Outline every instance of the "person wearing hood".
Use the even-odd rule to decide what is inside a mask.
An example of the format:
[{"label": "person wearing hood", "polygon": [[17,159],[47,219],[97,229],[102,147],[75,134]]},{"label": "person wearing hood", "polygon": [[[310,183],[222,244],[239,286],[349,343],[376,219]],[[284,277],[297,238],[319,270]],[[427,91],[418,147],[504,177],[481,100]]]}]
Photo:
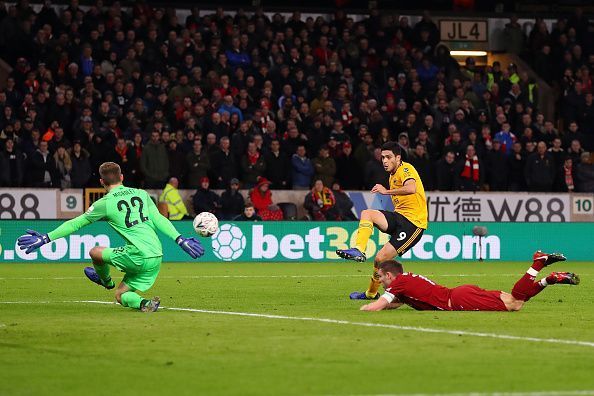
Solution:
[{"label": "person wearing hood", "polygon": [[239,190],[239,180],[236,178],[231,179],[229,187],[222,193],[221,198],[221,218],[224,220],[231,220],[241,215],[244,209],[245,203],[244,197]]},{"label": "person wearing hood", "polygon": [[193,197],[193,202],[194,212],[197,214],[204,212],[209,212],[218,215],[220,207],[220,198],[214,191],[210,190],[210,181],[208,177],[203,177],[200,181],[200,187],[196,191]]},{"label": "person wearing hood", "polygon": [[282,211],[278,206],[273,203],[272,194],[269,188],[271,182],[262,176],[256,185],[249,193],[249,200],[253,203],[258,215],[265,221],[272,220],[283,220],[283,215]]}]

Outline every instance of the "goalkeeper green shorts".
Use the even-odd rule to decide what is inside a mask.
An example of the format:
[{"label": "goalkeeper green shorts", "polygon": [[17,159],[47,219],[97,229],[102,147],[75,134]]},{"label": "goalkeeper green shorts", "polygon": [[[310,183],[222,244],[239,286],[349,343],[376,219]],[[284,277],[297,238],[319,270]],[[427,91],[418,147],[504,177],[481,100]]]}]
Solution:
[{"label": "goalkeeper green shorts", "polygon": [[103,262],[113,266],[125,274],[123,282],[134,291],[136,290],[144,292],[152,287],[155,282],[160,270],[160,265],[162,260],[162,256],[154,257],[146,257],[142,256],[137,248],[131,245],[125,245],[125,246],[113,248],[105,248],[102,252]]}]

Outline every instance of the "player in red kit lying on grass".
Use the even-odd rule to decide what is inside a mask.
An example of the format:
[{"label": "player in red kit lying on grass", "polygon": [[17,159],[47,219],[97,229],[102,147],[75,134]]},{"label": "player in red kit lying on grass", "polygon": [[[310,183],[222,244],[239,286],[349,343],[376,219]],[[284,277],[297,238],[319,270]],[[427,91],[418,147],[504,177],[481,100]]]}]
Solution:
[{"label": "player in red kit lying on grass", "polygon": [[566,272],[555,272],[535,283],[535,278],[541,269],[558,261],[567,260],[562,254],[549,254],[538,251],[533,256],[533,263],[524,276],[514,285],[511,294],[505,292],[485,290],[475,285],[463,285],[451,289],[437,284],[423,276],[403,271],[402,265],[394,260],[386,261],[380,264],[379,268],[380,280],[385,289],[385,293],[375,302],[362,306],[360,310],[369,311],[378,311],[386,309],[394,309],[406,304],[417,310],[474,311],[518,311],[523,307],[524,303],[544,289],[547,285],[558,284],[565,284],[578,285],[580,280],[577,274]]}]

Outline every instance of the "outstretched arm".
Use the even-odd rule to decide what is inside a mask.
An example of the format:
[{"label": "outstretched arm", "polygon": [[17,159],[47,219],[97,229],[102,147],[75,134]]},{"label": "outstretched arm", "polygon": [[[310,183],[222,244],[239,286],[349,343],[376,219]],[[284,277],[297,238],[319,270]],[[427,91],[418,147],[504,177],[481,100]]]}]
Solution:
[{"label": "outstretched arm", "polygon": [[157,229],[171,239],[175,240],[181,235],[176,229],[168,218],[164,217],[159,211],[153,200],[152,200],[149,195],[148,199],[149,205],[149,212],[150,218]]},{"label": "outstretched arm", "polygon": [[17,242],[21,250],[26,250],[25,254],[28,254],[51,241],[65,237],[75,232],[83,227],[104,217],[105,217],[105,202],[102,200],[98,200],[83,214],[65,222],[55,229],[47,234],[42,234],[33,230],[27,230],[27,234],[18,238]]},{"label": "outstretched arm", "polygon": [[362,306],[359,310],[366,311],[380,311],[386,309],[396,309],[403,305],[392,293],[386,292],[376,301],[372,303]]},{"label": "outstretched arm", "polygon": [[54,240],[65,237],[77,231],[92,222],[87,218],[85,213],[62,224],[57,228],[47,234],[50,240]]},{"label": "outstretched arm", "polygon": [[178,232],[169,219],[165,217],[159,212],[157,207],[149,195],[147,199],[149,203],[149,214],[153,223],[158,230],[174,240],[182,249],[194,259],[200,257],[204,254],[204,249],[199,241],[195,237],[185,238]]}]

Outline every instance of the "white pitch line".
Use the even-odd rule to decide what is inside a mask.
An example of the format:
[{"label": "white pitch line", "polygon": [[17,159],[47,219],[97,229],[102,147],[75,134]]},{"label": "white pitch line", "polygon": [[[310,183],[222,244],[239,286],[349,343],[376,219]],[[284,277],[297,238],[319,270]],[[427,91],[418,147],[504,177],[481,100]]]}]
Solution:
[{"label": "white pitch line", "polygon": [[[493,333],[474,332],[470,331],[440,329],[421,327],[386,324],[379,323],[359,322],[324,318],[304,317],[300,317],[243,312],[210,310],[189,308],[165,307],[161,308],[165,310],[190,312],[221,315],[262,318],[269,319],[286,320],[316,322],[364,327],[372,327],[424,333],[445,334],[460,336],[464,336],[533,342],[540,343],[547,343],[573,345],[590,347],[594,348],[594,342],[574,340],[547,338],[527,337]],[[36,304],[69,303],[108,304],[115,305],[115,302],[111,302],[92,300],[75,300],[71,301],[58,301],[54,302],[50,301],[31,302],[21,301],[10,301],[0,302],[0,304]]]},{"label": "white pitch line", "polygon": [[[236,278],[241,279],[260,278],[264,279],[269,278],[273,279],[280,278],[339,278],[362,277],[369,277],[369,274],[338,274],[336,275],[326,274],[320,275],[214,275],[162,276],[158,277],[161,279],[232,279]],[[73,280],[84,279],[84,276],[73,276],[71,277],[0,277],[0,281],[7,280]],[[520,277],[522,274],[429,274],[425,276],[432,277],[479,277],[516,276]]]},{"label": "white pitch line", "polygon": [[404,394],[387,394],[351,395],[354,396],[581,396],[594,395],[594,390],[577,390],[575,391],[545,391],[523,392],[494,392],[490,393],[486,392],[453,393],[426,393]]}]

